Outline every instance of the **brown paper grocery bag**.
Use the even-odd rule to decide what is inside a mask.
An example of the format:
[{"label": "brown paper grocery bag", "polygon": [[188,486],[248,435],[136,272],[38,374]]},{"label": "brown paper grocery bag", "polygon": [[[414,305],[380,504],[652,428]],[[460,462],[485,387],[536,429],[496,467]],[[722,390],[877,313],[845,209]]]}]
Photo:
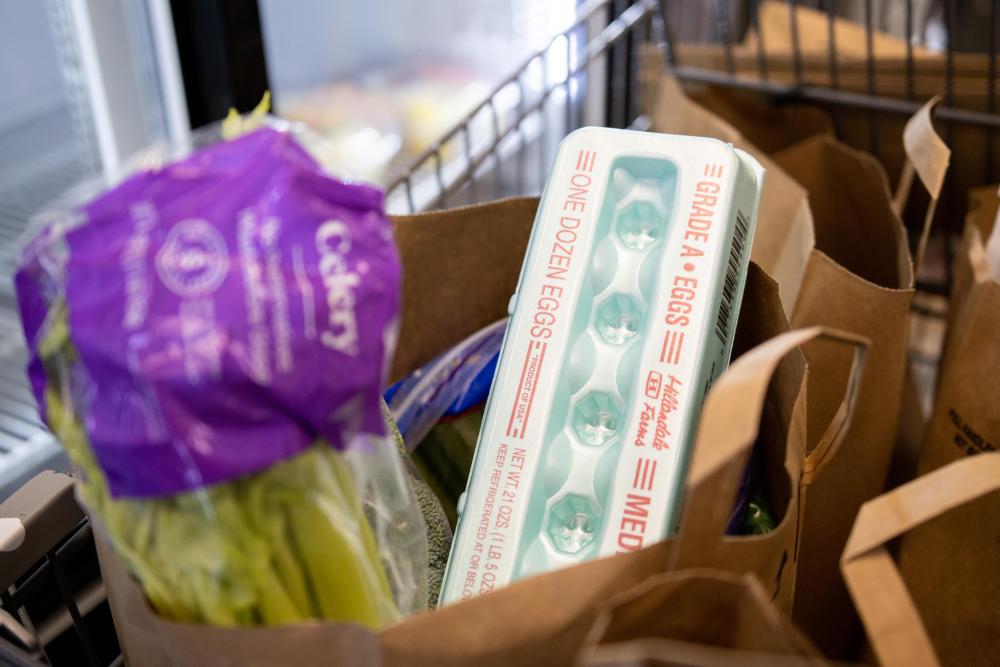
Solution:
[{"label": "brown paper grocery bag", "polygon": [[688,98],[676,80],[664,72],[659,53],[648,48],[644,53],[643,74],[644,98],[650,100],[651,130],[666,133],[707,136],[721,139],[749,152],[763,165],[767,173],[759,209],[757,227],[751,253],[752,260],[777,281],[786,313],[791,313],[810,252],[814,244],[814,227],[806,190],[775,162],[748,141],[732,126]]},{"label": "brown paper grocery bag", "polygon": [[[867,340],[851,335],[815,327],[793,331],[777,336],[739,357],[710,393],[704,407],[688,477],[686,498],[679,530],[673,538],[669,564],[672,571],[696,566],[757,574],[779,609],[790,612],[795,593],[796,551],[804,502],[802,492],[836,456],[854,412],[867,350]],[[787,479],[770,479],[769,498],[781,497],[775,487],[790,481],[787,503],[774,530],[751,539],[724,537],[726,524],[752,448],[762,430],[772,422],[761,415],[783,408],[770,396],[772,388],[796,381],[791,366],[782,360],[791,352],[801,368],[798,347],[812,340],[823,340],[844,348],[853,358],[849,379],[838,407],[813,451],[807,452],[802,419],[808,393],[800,393],[790,416],[796,431],[789,431],[788,441],[782,452],[767,452],[766,443],[775,441],[774,437],[762,440],[764,459],[783,455]]]},{"label": "brown paper grocery bag", "polygon": [[830,115],[819,107],[807,105],[793,105],[777,101],[763,94],[720,86],[692,85],[686,89],[689,98],[723,120],[734,128],[748,141],[768,156],[817,134],[833,135],[833,126]]},{"label": "brown paper grocery bag", "polygon": [[[762,36],[761,45],[768,55],[775,58],[787,58],[797,46],[801,54],[821,58],[829,58],[829,17],[826,12],[803,5],[797,6],[794,13],[795,25],[793,30],[789,5],[781,0],[763,0],[758,7],[758,30],[749,29],[741,45],[750,51],[758,48],[758,31]],[[839,58],[856,61],[866,58],[868,50],[868,38],[864,25],[844,18],[835,17],[833,21],[834,41]],[[906,40],[874,29],[872,35],[872,53],[877,60],[906,57]],[[913,44],[913,54],[915,58],[931,57],[933,52],[918,44]]]},{"label": "brown paper grocery bag", "polygon": [[[794,328],[821,324],[857,333],[872,340],[871,356],[856,417],[841,452],[825,475],[807,490],[799,554],[801,580],[807,581],[811,593],[796,600],[795,619],[823,650],[838,656],[850,655],[858,638],[858,624],[836,565],[859,505],[882,491],[892,454],[905,371],[908,313],[914,290],[914,274],[905,230],[899,216],[915,176],[932,197],[917,247],[923,248],[950,155],[931,124],[932,100],[906,124],[902,143],[909,160],[894,198],[889,192],[887,175],[875,159],[824,136],[815,136],[776,155],[774,161],[762,160],[768,170],[754,245],[755,257],[781,281],[781,297]],[[662,65],[646,60],[645,84],[655,102],[651,110],[654,129],[687,134],[706,134],[747,147],[743,137],[730,126],[688,99],[672,77],[662,72]],[[810,366],[809,442],[814,444],[837,408],[849,367],[849,352],[822,342],[805,347]],[[806,218],[797,213],[804,204],[813,212]]]},{"label": "brown paper grocery bag", "polygon": [[955,257],[946,339],[943,350],[934,409],[925,435],[919,472],[926,472],[962,457],[983,451],[994,451],[1000,443],[1000,387],[996,381],[1000,365],[1000,287],[987,264],[986,243],[996,224],[1000,202],[996,186],[987,186],[970,192],[970,212],[967,217],[960,248]]},{"label": "brown paper grocery bag", "polygon": [[[933,411],[925,435],[918,470],[922,475],[970,457],[983,462],[977,455],[998,450],[1000,438],[1000,288],[986,263],[984,243],[996,222],[998,200],[995,186],[973,191],[973,209],[967,219],[961,247],[956,257],[947,335]],[[996,492],[909,532],[902,541],[898,564],[932,641],[944,664],[981,665],[996,664],[1000,649],[1000,496]]]},{"label": "brown paper grocery bag", "polygon": [[[286,664],[403,665],[460,665],[476,659],[485,665],[529,662],[540,664],[569,660],[590,624],[598,603],[665,568],[665,545],[520,582],[492,595],[410,618],[378,634],[349,624],[309,623],[284,627],[223,629],[169,622],[155,615],[139,589],[105,541],[99,527],[96,533],[104,580],[124,653],[130,665],[282,665]],[[403,265],[403,318],[393,374],[401,375],[458,342],[482,326],[501,317],[514,290],[533,221],[537,199],[516,199],[459,209],[393,219]],[[758,305],[778,300],[773,283],[764,277],[749,284],[760,284]],[[764,331],[771,336],[788,326],[783,316]],[[799,390],[798,384],[786,401],[793,403]],[[780,307],[766,310],[780,313]]]},{"label": "brown paper grocery bag", "polygon": [[[741,356],[715,384],[706,401],[686,488],[686,503],[677,534],[667,541],[634,553],[624,554],[522,580],[496,592],[410,619],[384,631],[380,638],[387,664],[482,665],[561,663],[577,649],[602,602],[662,571],[703,565],[735,573],[751,572],[762,582],[768,598],[787,608],[794,592],[794,549],[797,536],[798,489],[804,476],[820,473],[825,458],[834,454],[856,399],[855,382],[843,398],[843,408],[829,425],[828,452],[805,458],[805,429],[804,362],[796,347],[807,340],[823,337],[843,343],[856,351],[855,378],[861,372],[866,342],[856,337],[818,328],[782,333],[787,328],[774,282],[752,264],[739,322],[737,350],[753,349]],[[783,518],[776,529],[768,534],[744,537],[723,535],[751,449],[755,442],[771,465],[766,466],[770,500]]]},{"label": "brown paper grocery bag", "polygon": [[[865,346],[858,338],[817,328],[774,335],[773,319],[751,317],[740,325],[743,348],[751,343],[746,339],[763,334],[767,341],[741,356],[714,385],[706,402],[686,488],[687,503],[677,535],[671,539],[638,552],[611,557],[527,579],[490,594],[419,616],[387,629],[380,638],[388,664],[484,665],[564,663],[576,650],[603,602],[663,571],[702,565],[737,573],[752,572],[760,581],[768,599],[788,603],[794,590],[794,559],[798,479],[789,472],[803,466],[804,427],[803,360],[796,348],[805,341],[822,336],[845,343],[857,352],[859,373]],[[781,458],[770,482],[785,493],[785,506],[779,505],[780,494],[770,500],[785,516],[775,531],[761,536],[724,536],[725,526],[753,443]],[[755,268],[750,274],[743,312],[781,313],[774,284]],[[841,415],[830,425],[830,447],[835,449],[843,425],[849,421],[855,393],[847,392]],[[805,465],[814,472],[821,461],[809,461]]]},{"label": "brown paper grocery bag", "polygon": [[[686,513],[677,537],[644,550],[590,562],[523,580],[496,592],[404,620],[376,634],[349,624],[310,623],[270,628],[215,628],[164,621],[151,612],[140,590],[111,551],[99,527],[95,532],[104,578],[123,650],[130,665],[211,664],[267,665],[286,664],[327,664],[332,656],[343,665],[449,665],[568,664],[603,604],[615,596],[672,567],[683,567],[690,559],[699,560],[698,552],[732,572],[751,572],[760,580],[767,599],[774,599],[794,584],[782,570],[794,571],[785,558],[793,548],[782,528],[763,536],[725,537],[721,534],[741,477],[741,467],[756,439],[775,435],[776,427],[788,419],[799,422],[799,438],[790,440],[801,446],[803,429],[802,358],[795,348],[806,340],[823,336],[845,341],[861,352],[864,346],[854,338],[816,328],[782,334],[745,354],[718,380],[707,401],[704,418],[712,427],[700,432],[687,492],[699,514]],[[783,524],[794,529],[794,504],[789,504]],[[770,296],[773,311],[781,313],[772,280]],[[844,422],[849,420],[851,396],[845,398]]]},{"label": "brown paper grocery bag", "polygon": [[508,302],[516,287],[522,261],[534,221],[538,197],[511,198],[482,206],[471,206],[420,214],[393,217],[394,231],[403,267],[402,292],[402,321],[399,342],[392,367],[391,381],[398,380],[480,329],[506,316]]},{"label": "brown paper grocery bag", "polygon": [[604,609],[591,630],[577,661],[578,665],[589,667],[623,667],[627,665],[682,665],[686,667],[793,667],[814,667],[827,664],[810,643],[774,605],[758,580],[750,575],[739,575],[707,569],[690,569],[656,576],[618,597]]},{"label": "brown paper grocery bag", "polygon": [[[815,137],[776,155],[775,160],[807,187],[815,223],[816,246],[811,252],[791,318],[793,328],[820,325],[847,330],[870,339],[872,344],[858,407],[839,454],[823,475],[805,489],[798,574],[810,593],[796,598],[793,618],[823,651],[838,658],[852,654],[859,633],[856,618],[837,566],[857,508],[883,490],[892,457],[905,374],[909,308],[914,294],[914,275],[906,233],[899,216],[915,173],[932,198],[917,246],[921,254],[950,155],[930,124],[933,100],[909,121],[903,140],[912,167],[903,172],[896,198],[890,196],[886,174],[875,159],[826,137]],[[810,370],[808,417],[811,443],[839,404],[848,358],[842,349],[820,343],[804,347]]]},{"label": "brown paper grocery bag", "polygon": [[[808,479],[833,458],[841,436],[850,421],[867,344],[856,336],[816,328],[790,331],[770,339],[739,357],[713,387],[704,406],[687,484],[688,492],[679,532],[672,538],[668,564],[673,573],[648,581],[619,598],[599,617],[583,655],[586,664],[640,664],[647,659],[659,664],[774,664],[778,654],[815,658],[815,652],[777,611],[792,599],[783,572],[786,567],[794,570],[794,544],[780,536],[795,533],[797,508],[802,504],[795,487],[777,529],[756,539],[724,537],[725,526],[751,449],[768,420],[762,416],[780,409],[771,396],[773,389],[789,382],[788,374],[801,367],[800,345],[814,339],[828,339],[854,348],[855,364],[841,408],[828,427],[829,438],[807,456],[800,436],[797,451],[786,451],[786,466],[793,480]],[[751,571],[757,583],[749,586],[733,571]],[[774,580],[767,578],[768,563],[778,565]],[[802,408],[805,395],[799,394],[794,408]],[[821,664],[818,660],[790,664]],[[773,549],[782,549],[779,559]],[[669,662],[684,656],[684,662]],[[770,542],[771,550],[760,547]]]},{"label": "brown paper grocery bag", "polygon": [[[906,39],[876,30],[871,31],[870,49],[878,65],[872,82],[868,68],[869,39],[864,24],[836,16],[831,26],[829,14],[799,3],[794,7],[795,25],[793,30],[791,7],[783,0],[764,0],[758,7],[758,31],[750,28],[740,43],[733,44],[731,49],[733,72],[738,76],[759,79],[761,71],[761,50],[765,58],[766,78],[773,81],[831,87],[858,93],[868,93],[870,84],[877,95],[907,98],[910,86]],[[957,98],[974,95],[979,103],[972,106],[962,103],[962,107],[985,111],[989,93],[985,78],[991,72],[987,53],[953,53],[950,65],[953,95]],[[912,44],[914,99],[925,99],[943,90],[950,63],[944,53]],[[687,43],[673,44],[676,61],[683,66],[724,70],[727,66],[725,48],[717,43]],[[836,86],[832,81],[829,36],[832,27],[836,52]]]},{"label": "brown paper grocery bag", "polygon": [[[491,594],[407,619],[377,634],[346,624],[316,623],[274,628],[214,628],[169,622],[157,617],[149,608],[141,592],[108,547],[99,528],[96,532],[105,584],[127,660],[133,665],[204,664],[321,664],[332,656],[345,665],[450,665],[565,664],[576,651],[603,602],[669,567],[672,540],[643,550],[591,562],[524,580]],[[737,461],[727,461],[725,480],[711,473],[711,463],[724,455],[746,457],[758,434],[765,451],[784,452],[785,448],[801,449],[804,437],[804,365],[800,352],[789,355],[778,364],[781,354],[773,353],[763,361],[766,373],[739,373],[739,362],[732,380],[720,379],[715,387],[728,398],[706,412],[706,419],[716,424],[697,445],[709,454],[694,465],[696,484],[687,491],[700,507],[713,498],[723,497],[729,510],[741,479]],[[772,535],[722,539],[724,522],[713,521],[710,536],[697,521],[685,519],[679,537],[681,549],[672,560],[694,558],[698,541],[711,545],[707,555],[715,559],[720,543],[729,556],[722,559],[727,570],[757,571],[772,598],[792,589],[794,567],[786,562],[794,547],[795,503],[789,503],[784,522]],[[755,267],[751,268],[743,312],[759,314],[741,318],[740,349],[746,349],[786,328],[774,283]],[[782,353],[821,331],[785,333],[794,339],[776,339]],[[774,473],[774,484],[780,488],[793,484],[780,466]],[[735,428],[727,432],[726,425],[735,414]],[[718,442],[723,454],[711,456]],[[483,206],[480,211],[487,217],[492,206]],[[753,360],[754,350],[744,356]],[[712,488],[722,482],[727,488]]]},{"label": "brown paper grocery bag", "polygon": [[[994,511],[1000,491],[1000,453],[993,452],[959,460],[927,474],[863,505],[842,556],[841,566],[849,588],[861,616],[874,651],[883,667],[930,667],[940,665],[995,665],[1000,651],[1000,637],[996,591],[969,591],[980,606],[975,614],[967,615],[971,607],[950,594],[955,575],[963,579],[976,565],[964,562],[968,554],[985,556],[977,563],[988,568],[972,573],[994,580],[1000,551],[1000,519],[985,511],[991,504]],[[888,543],[901,537],[899,569],[890,554]],[[920,566],[906,565],[907,552],[917,558]],[[933,590],[923,585],[933,578]],[[952,527],[964,530],[960,535]]]}]

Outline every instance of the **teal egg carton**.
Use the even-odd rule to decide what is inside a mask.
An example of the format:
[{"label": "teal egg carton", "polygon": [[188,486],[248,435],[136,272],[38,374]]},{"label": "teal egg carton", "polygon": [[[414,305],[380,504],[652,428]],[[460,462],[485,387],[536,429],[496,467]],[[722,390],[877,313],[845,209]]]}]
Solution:
[{"label": "teal egg carton", "polygon": [[583,127],[562,140],[536,216],[494,382],[487,405],[466,493],[459,503],[460,515],[440,601],[446,603],[488,592],[517,579],[602,556],[639,549],[671,534],[679,515],[684,477],[702,403],[712,382],[728,364],[750,254],[764,172],[753,157],[716,139]]}]

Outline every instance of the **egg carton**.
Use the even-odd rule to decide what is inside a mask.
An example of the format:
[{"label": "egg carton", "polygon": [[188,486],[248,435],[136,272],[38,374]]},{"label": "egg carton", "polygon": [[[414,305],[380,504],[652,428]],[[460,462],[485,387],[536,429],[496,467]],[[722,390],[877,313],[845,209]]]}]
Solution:
[{"label": "egg carton", "polygon": [[745,278],[764,172],[752,157],[719,140],[586,127],[563,139],[541,201],[516,293],[511,299],[509,324],[481,430],[467,490],[459,504],[460,517],[442,591],[442,603],[473,597],[522,577],[624,551],[636,550],[665,537],[674,529],[680,507],[680,493],[701,405],[711,383],[727,366]]}]

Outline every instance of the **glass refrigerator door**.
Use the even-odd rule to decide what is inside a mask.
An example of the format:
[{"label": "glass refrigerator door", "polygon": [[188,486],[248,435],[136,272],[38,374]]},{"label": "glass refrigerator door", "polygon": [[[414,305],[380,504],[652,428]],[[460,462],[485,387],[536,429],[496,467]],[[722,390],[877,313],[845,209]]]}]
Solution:
[{"label": "glass refrigerator door", "polygon": [[30,218],[49,202],[82,180],[114,174],[124,159],[152,143],[186,134],[188,125],[167,0],[140,2],[108,2],[100,0],[0,0],[0,501],[36,473],[45,468],[67,469],[66,457],[41,424],[25,378],[26,357],[12,283],[19,243]]}]

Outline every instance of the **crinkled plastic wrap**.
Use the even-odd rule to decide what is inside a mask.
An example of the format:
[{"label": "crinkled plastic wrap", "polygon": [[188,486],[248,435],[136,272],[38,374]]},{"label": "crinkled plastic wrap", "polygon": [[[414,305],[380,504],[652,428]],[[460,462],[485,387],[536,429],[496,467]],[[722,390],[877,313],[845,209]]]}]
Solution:
[{"label": "crinkled plastic wrap", "polygon": [[200,135],[196,151],[151,150],[121,182],[91,188],[36,219],[21,254],[15,284],[30,353],[29,376],[42,414],[81,472],[80,496],[142,586],[154,608],[168,619],[224,626],[289,623],[313,618],[356,622],[375,628],[427,605],[427,537],[402,460],[385,431],[379,392],[395,342],[399,305],[400,266],[380,190],[331,178],[299,143],[297,133],[275,122],[228,142]]},{"label": "crinkled plastic wrap", "polygon": [[476,332],[412,373],[387,391],[387,400],[392,416],[410,451],[414,450],[444,415],[460,413],[484,401],[491,385],[508,320],[504,318]]}]

